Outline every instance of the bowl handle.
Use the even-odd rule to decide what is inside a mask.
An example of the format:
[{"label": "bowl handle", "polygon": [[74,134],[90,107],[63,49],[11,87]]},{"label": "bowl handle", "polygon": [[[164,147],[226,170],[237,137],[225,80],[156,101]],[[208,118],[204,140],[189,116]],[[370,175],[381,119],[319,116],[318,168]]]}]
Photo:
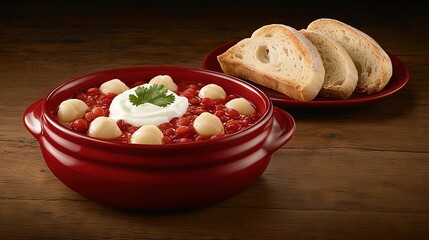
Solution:
[{"label": "bowl handle", "polygon": [[43,100],[45,99],[40,99],[29,106],[24,112],[23,118],[24,124],[28,131],[37,139],[40,137],[42,130],[40,120],[42,108]]},{"label": "bowl handle", "polygon": [[264,147],[270,154],[281,148],[285,144],[289,141],[295,132],[296,126],[295,122],[291,115],[285,111],[277,107],[274,107],[274,117],[271,131],[267,138],[265,142]]}]

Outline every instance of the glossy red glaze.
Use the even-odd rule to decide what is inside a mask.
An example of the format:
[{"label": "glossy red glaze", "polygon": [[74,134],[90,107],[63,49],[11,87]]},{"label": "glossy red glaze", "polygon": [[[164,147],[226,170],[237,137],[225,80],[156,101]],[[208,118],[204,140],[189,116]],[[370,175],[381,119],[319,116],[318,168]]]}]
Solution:
[{"label": "glossy red glaze", "polygon": [[[241,80],[207,70],[168,66],[144,66],[108,70],[94,73],[71,80],[52,90],[47,97],[32,104],[25,110],[23,119],[25,126],[34,137],[38,139],[44,159],[53,174],[66,185],[86,198],[115,207],[135,209],[162,210],[195,208],[212,204],[232,196],[250,185],[262,175],[270,161],[272,153],[279,149],[290,140],[295,130],[295,122],[287,112],[272,106],[271,101],[261,91]],[[111,142],[92,138],[65,128],[54,119],[53,113],[61,102],[73,95],[77,91],[97,86],[110,79],[119,78],[127,84],[141,80],[147,81],[158,74],[168,74],[176,81],[193,80],[206,83],[215,83],[221,86],[228,92],[240,95],[253,102],[262,117],[257,123],[245,130],[223,138],[199,142],[170,145],[142,145]]]},{"label": "glossy red glaze", "polygon": [[[404,87],[407,83],[409,79],[409,70],[405,64],[396,56],[390,52],[387,52],[392,62],[393,72],[392,76],[389,82],[382,91],[370,95],[363,93],[353,93],[351,97],[348,99],[343,100],[317,96],[313,101],[298,101],[276,91],[249,81],[249,83],[261,89],[272,101],[275,106],[299,109],[328,109],[347,108],[359,106],[365,106],[384,99],[395,93]],[[215,48],[205,56],[202,62],[202,68],[213,71],[222,73],[223,72],[217,59],[217,56],[223,53],[238,42],[240,40],[233,40]]]}]

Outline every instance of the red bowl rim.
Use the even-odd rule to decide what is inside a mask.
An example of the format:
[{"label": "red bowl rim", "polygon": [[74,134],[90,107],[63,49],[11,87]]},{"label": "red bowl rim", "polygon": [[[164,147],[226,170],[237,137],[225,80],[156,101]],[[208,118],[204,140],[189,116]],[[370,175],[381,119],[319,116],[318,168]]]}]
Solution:
[{"label": "red bowl rim", "polygon": [[[116,68],[106,70],[102,70],[79,76],[65,82],[59,85],[49,92],[44,100],[43,107],[43,116],[51,126],[70,136],[73,139],[78,139],[81,144],[89,144],[110,147],[117,147],[129,149],[163,149],[167,147],[172,149],[177,148],[192,148],[215,144],[224,144],[228,142],[232,142],[245,136],[253,129],[257,129],[265,124],[273,115],[273,104],[266,94],[254,86],[238,78],[221,73],[209,70],[189,67],[162,65],[145,65],[143,66],[135,66]],[[81,79],[92,76],[102,74],[118,72],[124,72],[139,69],[153,70],[178,71],[187,71],[205,74],[208,74],[225,79],[245,88],[249,91],[253,92],[263,100],[266,111],[262,115],[260,119],[250,127],[246,129],[219,139],[212,139],[200,142],[161,144],[135,144],[116,142],[93,138],[73,131],[61,125],[55,118],[49,110],[49,99],[66,86],[67,86]]]}]

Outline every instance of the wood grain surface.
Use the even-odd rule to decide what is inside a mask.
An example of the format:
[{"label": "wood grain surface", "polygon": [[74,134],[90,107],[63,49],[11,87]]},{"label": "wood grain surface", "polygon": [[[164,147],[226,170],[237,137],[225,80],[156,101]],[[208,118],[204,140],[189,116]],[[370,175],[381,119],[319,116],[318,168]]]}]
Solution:
[{"label": "wood grain surface", "polygon": [[[309,2],[290,3],[283,1],[246,4],[224,1],[213,3],[192,1],[178,4],[174,1],[78,2],[25,2],[1,1],[0,7],[0,239],[429,239],[429,61],[427,7],[412,3],[363,3],[353,8],[334,2]],[[318,17],[329,17],[339,19],[362,30],[379,42],[382,47],[399,57],[409,68],[410,80],[403,89],[387,99],[362,108],[325,111],[307,111],[283,108],[291,113],[297,124],[296,134],[290,142],[275,153],[267,170],[258,181],[234,197],[209,207],[188,211],[158,214],[117,210],[89,201],[64,186],[48,169],[41,154],[39,144],[25,129],[22,122],[23,111],[32,103],[42,98],[57,85],[77,76],[100,70],[137,65],[173,65],[200,67],[203,57],[212,49],[230,40],[249,36],[257,28],[268,23],[282,23],[300,29]]]}]

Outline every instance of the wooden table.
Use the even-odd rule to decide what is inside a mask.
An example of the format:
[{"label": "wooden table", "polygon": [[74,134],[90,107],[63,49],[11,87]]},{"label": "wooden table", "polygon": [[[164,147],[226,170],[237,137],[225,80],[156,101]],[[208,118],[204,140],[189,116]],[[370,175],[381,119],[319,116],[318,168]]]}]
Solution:
[{"label": "wooden table", "polygon": [[[0,5],[0,211],[0,239],[32,239],[36,238],[69,239],[354,239],[424,239],[429,237],[429,61],[427,9],[422,6],[407,4],[370,5],[364,2],[353,8],[333,3],[306,5],[284,3],[280,2],[242,5],[223,2],[222,6],[194,1],[186,4],[143,4],[137,1],[124,4],[95,2],[91,4],[5,3]],[[24,128],[22,118],[24,109],[64,81],[93,71],[136,65],[173,65],[200,67],[202,58],[213,48],[232,39],[247,37],[258,27],[271,23],[282,23],[300,29],[318,17],[330,17],[344,21],[366,32],[379,42],[382,47],[399,57],[410,69],[410,80],[406,86],[394,95],[370,106],[339,111],[290,111],[297,123],[297,132],[290,142],[274,154],[267,170],[258,181],[234,197],[207,208],[182,212],[158,214],[138,213],[109,208],[87,200],[70,190],[57,180],[44,163],[38,143]]]}]

